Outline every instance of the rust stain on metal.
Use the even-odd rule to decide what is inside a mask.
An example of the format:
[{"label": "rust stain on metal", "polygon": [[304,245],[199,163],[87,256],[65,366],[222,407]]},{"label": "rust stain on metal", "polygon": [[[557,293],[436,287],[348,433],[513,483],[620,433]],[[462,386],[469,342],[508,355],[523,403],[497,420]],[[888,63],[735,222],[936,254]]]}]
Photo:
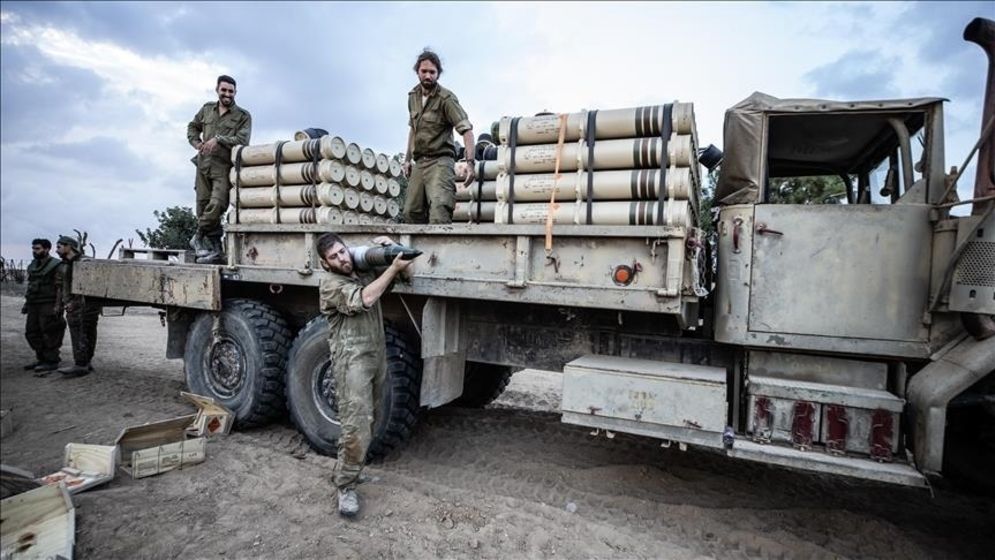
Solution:
[{"label": "rust stain on metal", "polygon": [[701,424],[692,420],[685,419],[684,422],[683,420],[685,426],[688,427],[696,429],[701,429]]},{"label": "rust stain on metal", "polygon": [[598,412],[602,410],[600,407],[590,406],[588,408],[590,412],[591,415],[596,415],[597,413]]}]

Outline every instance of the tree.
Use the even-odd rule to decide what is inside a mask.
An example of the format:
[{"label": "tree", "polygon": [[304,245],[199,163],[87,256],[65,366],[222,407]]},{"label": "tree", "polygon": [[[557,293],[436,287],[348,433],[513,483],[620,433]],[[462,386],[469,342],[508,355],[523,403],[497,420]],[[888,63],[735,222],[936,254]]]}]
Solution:
[{"label": "tree", "polygon": [[771,178],[768,202],[778,204],[839,204],[846,198],[846,190],[842,179],[836,176],[815,176],[811,177]]},{"label": "tree", "polygon": [[721,166],[717,166],[712,170],[708,172],[706,184],[702,185],[699,198],[699,226],[705,233],[707,237],[711,238],[715,231],[714,216],[715,201],[714,199],[716,186],[721,168]]},{"label": "tree", "polygon": [[162,249],[186,249],[190,240],[195,234],[197,230],[197,220],[190,207],[175,206],[168,208],[161,212],[156,209],[153,213],[159,224],[156,230],[147,229],[144,233],[139,230],[135,230],[144,245],[148,247]]}]

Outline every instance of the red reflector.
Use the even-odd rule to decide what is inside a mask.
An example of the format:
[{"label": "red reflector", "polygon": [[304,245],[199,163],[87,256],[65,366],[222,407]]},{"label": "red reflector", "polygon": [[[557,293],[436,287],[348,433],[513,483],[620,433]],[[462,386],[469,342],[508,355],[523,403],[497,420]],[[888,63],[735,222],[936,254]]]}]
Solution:
[{"label": "red reflector", "polygon": [[883,462],[890,462],[892,459],[892,450],[894,434],[894,430],[893,413],[882,409],[876,409],[872,414],[872,423],[870,435],[870,454],[873,459]]},{"label": "red reflector", "polygon": [[807,449],[811,447],[814,436],[815,414],[815,404],[803,401],[799,401],[794,404],[793,411],[792,434],[792,443],[797,447],[801,449]]},{"label": "red reflector", "polygon": [[613,270],[612,277],[614,283],[618,285],[627,286],[633,281],[633,270],[629,266],[623,265],[619,265]]},{"label": "red reflector", "polygon": [[772,420],[771,403],[769,399],[765,397],[758,397],[755,402],[754,409],[754,420],[753,439],[758,442],[767,443],[771,442],[772,428]]},{"label": "red reflector", "polygon": [[827,412],[827,425],[826,448],[829,453],[841,455],[845,452],[849,421],[847,416],[846,409],[840,405],[829,405]]}]

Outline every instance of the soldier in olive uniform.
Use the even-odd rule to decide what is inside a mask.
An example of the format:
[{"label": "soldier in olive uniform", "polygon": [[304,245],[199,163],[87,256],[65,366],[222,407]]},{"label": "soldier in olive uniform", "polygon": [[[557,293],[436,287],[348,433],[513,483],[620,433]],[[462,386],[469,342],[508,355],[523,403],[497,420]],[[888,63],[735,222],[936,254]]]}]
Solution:
[{"label": "soldier in olive uniform", "polygon": [[75,264],[84,258],[78,240],[67,236],[61,236],[57,242],[56,249],[62,260],[58,273],[58,300],[60,304],[60,312],[64,310],[71,337],[74,365],[58,369],[59,373],[67,377],[82,377],[93,371],[91,363],[95,350],[97,338],[97,325],[101,311],[100,305],[92,300],[87,300],[84,296],[73,294],[71,290],[73,273]]},{"label": "soldier in olive uniform", "polygon": [[435,53],[426,49],[418,57],[414,67],[420,83],[408,93],[409,130],[407,149],[403,171],[408,180],[403,214],[406,223],[451,223],[455,202],[454,160],[457,152],[453,137],[454,128],[463,138],[468,171],[467,184],[474,179],[473,156],[475,152],[472,125],[454,93],[440,86],[437,81],[442,72],[441,62]]},{"label": "soldier in olive uniform", "polygon": [[61,260],[50,255],[51,243],[48,239],[33,239],[32,244],[33,259],[27,268],[28,284],[22,313],[26,315],[26,330],[25,335],[36,356],[36,361],[24,366],[24,370],[34,370],[38,376],[46,375],[59,368],[61,347],[65,329],[65,323],[57,304],[57,271]]},{"label": "soldier in olive uniform", "polygon": [[[397,258],[380,274],[356,270],[347,247],[337,235],[327,232],[317,240],[317,251],[324,269],[329,272],[320,281],[320,309],[330,323],[329,342],[341,431],[333,480],[338,492],[338,504],[340,515],[353,516],[360,510],[356,488],[372,438],[377,406],[383,395],[387,364],[383,317],[379,299],[388,291],[397,276],[405,272],[412,261]],[[373,241],[379,244],[393,243],[389,238],[379,237]]]},{"label": "soldier in olive uniform", "polygon": [[188,125],[187,133],[188,141],[198,153],[192,160],[197,166],[195,186],[196,194],[196,213],[198,220],[198,231],[190,243],[197,252],[197,264],[219,264],[223,262],[223,256],[221,219],[229,203],[231,156],[231,150],[235,145],[249,145],[251,133],[251,114],[235,104],[236,82],[231,76],[221,75],[217,80],[218,101],[204,104]]}]

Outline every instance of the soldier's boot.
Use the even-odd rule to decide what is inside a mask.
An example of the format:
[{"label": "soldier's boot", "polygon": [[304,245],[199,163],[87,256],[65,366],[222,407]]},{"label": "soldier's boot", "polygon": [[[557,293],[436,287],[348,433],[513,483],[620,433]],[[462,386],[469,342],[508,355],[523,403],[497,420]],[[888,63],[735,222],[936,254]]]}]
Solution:
[{"label": "soldier's boot", "polygon": [[66,377],[81,377],[87,375],[91,372],[89,365],[74,365],[58,369],[59,373]]},{"label": "soldier's boot", "polygon": [[207,255],[210,251],[210,247],[203,235],[198,231],[191,239],[189,243],[190,247],[194,250],[197,257],[202,257]]},{"label": "soldier's boot", "polygon": [[223,246],[221,242],[221,237],[220,235],[207,237],[207,241],[210,248],[208,253],[204,256],[196,259],[196,264],[223,264],[224,262]]},{"label": "soldier's boot", "polygon": [[340,515],[347,517],[354,517],[359,511],[359,506],[358,495],[354,489],[338,489],[338,507]]},{"label": "soldier's boot", "polygon": [[48,362],[46,363],[39,363],[34,369],[34,377],[45,377],[55,371],[59,369],[59,362]]},{"label": "soldier's boot", "polygon": [[30,363],[23,366],[24,371],[29,371],[33,370],[42,364],[43,363],[39,361],[35,361],[35,362]]}]

